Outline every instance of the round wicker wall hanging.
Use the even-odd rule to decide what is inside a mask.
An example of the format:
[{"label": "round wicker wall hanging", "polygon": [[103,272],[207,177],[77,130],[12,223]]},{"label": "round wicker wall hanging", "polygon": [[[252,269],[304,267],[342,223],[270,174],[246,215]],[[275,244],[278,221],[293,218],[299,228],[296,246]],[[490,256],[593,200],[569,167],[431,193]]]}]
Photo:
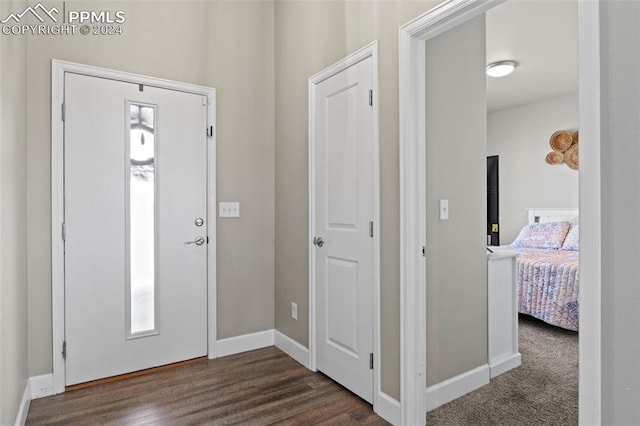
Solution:
[{"label": "round wicker wall hanging", "polygon": [[564,160],[568,167],[575,170],[579,170],[579,144],[575,142],[569,149],[565,151],[564,156]]},{"label": "round wicker wall hanging", "polygon": [[556,151],[551,151],[546,155],[545,160],[548,164],[553,165],[559,164],[563,162],[564,158],[564,156],[562,152]]},{"label": "round wicker wall hanging", "polygon": [[554,151],[558,151],[563,152],[567,150],[571,146],[573,142],[573,136],[570,132],[563,130],[555,131],[550,138],[549,144]]}]

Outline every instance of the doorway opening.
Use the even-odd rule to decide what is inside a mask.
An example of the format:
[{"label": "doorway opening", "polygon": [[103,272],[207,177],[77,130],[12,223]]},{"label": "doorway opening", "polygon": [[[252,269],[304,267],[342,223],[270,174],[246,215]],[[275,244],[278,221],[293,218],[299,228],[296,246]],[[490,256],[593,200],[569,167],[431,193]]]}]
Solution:
[{"label": "doorway opening", "polygon": [[[423,395],[425,387],[425,372],[428,367],[425,338],[426,296],[423,285],[426,275],[424,254],[430,253],[424,242],[426,214],[425,182],[424,145],[426,130],[424,125],[425,109],[425,41],[477,16],[502,2],[462,0],[444,3],[401,27],[400,47],[401,175],[401,274],[402,324],[401,334],[402,418],[404,423],[423,424],[425,411]],[[598,3],[581,1],[579,22],[583,30],[580,36],[580,82],[579,93],[581,134],[581,141],[589,140],[589,147],[580,154],[580,179],[582,183],[580,191],[581,250],[580,335],[580,421],[595,421],[599,420],[600,388],[600,368],[599,363],[600,343],[600,283],[599,279],[600,259],[600,222],[599,129],[599,72]]]}]

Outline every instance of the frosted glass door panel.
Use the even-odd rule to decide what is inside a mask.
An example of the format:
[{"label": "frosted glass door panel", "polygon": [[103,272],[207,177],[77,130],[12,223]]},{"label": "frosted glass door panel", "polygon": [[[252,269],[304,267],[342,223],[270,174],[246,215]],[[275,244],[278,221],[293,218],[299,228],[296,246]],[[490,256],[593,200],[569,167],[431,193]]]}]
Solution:
[{"label": "frosted glass door panel", "polygon": [[127,313],[129,324],[128,333],[130,337],[152,334],[156,332],[155,319],[155,296],[156,292],[155,265],[156,252],[155,245],[155,191],[155,115],[156,106],[129,104],[130,117],[129,160],[130,173],[129,178],[129,302]]}]

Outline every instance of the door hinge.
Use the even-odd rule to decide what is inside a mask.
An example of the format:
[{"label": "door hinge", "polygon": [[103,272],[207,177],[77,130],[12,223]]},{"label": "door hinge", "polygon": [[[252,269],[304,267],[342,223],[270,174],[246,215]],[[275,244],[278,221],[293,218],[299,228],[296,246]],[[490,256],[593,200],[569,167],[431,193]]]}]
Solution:
[{"label": "door hinge", "polygon": [[369,235],[372,239],[374,235],[373,222],[374,221],[370,221],[369,224]]},{"label": "door hinge", "polygon": [[374,357],[373,353],[370,353],[369,356],[369,367],[370,369],[374,369]]},{"label": "door hinge", "polygon": [[206,243],[209,244],[209,238],[207,235],[206,239]]},{"label": "door hinge", "polygon": [[373,106],[373,91],[371,88],[369,91],[369,105],[372,106]]},{"label": "door hinge", "polygon": [[61,119],[63,122],[66,121],[66,104],[64,103],[62,103],[61,108]]},{"label": "door hinge", "polygon": [[67,354],[67,346],[66,341],[63,341],[62,348],[62,353],[61,353],[64,360],[66,360]]},{"label": "door hinge", "polygon": [[206,136],[208,137],[212,137],[214,133],[213,127],[211,124],[206,130]]},{"label": "door hinge", "polygon": [[422,246],[422,256],[425,257],[426,257],[426,247],[424,246]]},{"label": "door hinge", "polygon": [[66,241],[66,224],[64,221],[61,226],[61,236],[63,241]]}]

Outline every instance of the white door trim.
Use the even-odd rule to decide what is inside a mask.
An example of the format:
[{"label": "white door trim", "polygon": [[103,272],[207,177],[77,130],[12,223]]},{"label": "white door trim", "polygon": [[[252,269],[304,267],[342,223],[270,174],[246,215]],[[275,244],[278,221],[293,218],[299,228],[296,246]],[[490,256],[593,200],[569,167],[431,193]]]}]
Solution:
[{"label": "white door trim", "polygon": [[381,391],[380,368],[380,221],[379,195],[380,189],[379,164],[379,103],[377,98],[378,90],[378,46],[376,40],[309,78],[308,88],[309,98],[309,146],[308,150],[309,164],[309,365],[311,370],[316,371],[316,350],[315,343],[316,331],[315,292],[316,288],[315,275],[316,270],[315,259],[315,247],[312,242],[316,222],[315,209],[315,132],[313,124],[313,118],[315,114],[315,87],[323,81],[344,70],[366,59],[371,57],[373,61],[372,85],[374,94],[373,105],[373,215],[374,228],[373,247],[374,252],[373,267],[373,290],[373,323],[374,383],[373,402],[374,410],[379,405]]},{"label": "white door trim", "polygon": [[68,62],[53,59],[52,63],[51,144],[51,194],[52,232],[51,236],[52,252],[52,291],[53,379],[54,394],[65,392],[65,363],[62,357],[62,346],[65,334],[64,317],[64,244],[62,239],[61,230],[64,214],[64,182],[63,178],[64,130],[62,119],[62,105],[64,101],[64,74],[67,72],[140,84],[206,96],[209,102],[208,115],[208,126],[212,126],[213,134],[208,140],[208,163],[207,178],[208,192],[207,213],[209,240],[207,251],[208,283],[208,306],[207,310],[208,320],[208,358],[215,358],[216,328],[216,175],[216,104],[215,89],[206,87],[96,67]]},{"label": "white door trim", "polygon": [[[426,41],[470,19],[503,2],[505,0],[448,0],[400,27],[399,49],[400,117],[400,144],[401,290],[401,398],[402,424],[424,424],[426,407],[424,398],[426,359],[426,326],[425,259],[422,254],[426,236],[426,218],[425,146],[425,49]],[[581,191],[580,196],[581,220],[585,229],[581,238],[588,245],[581,247],[581,280],[587,277],[589,290],[580,292],[581,319],[580,360],[580,423],[599,424],[600,420],[600,212],[600,136],[599,132],[600,114],[599,86],[600,78],[599,57],[599,0],[581,0],[580,25],[581,29],[580,104],[581,137],[590,140],[589,149],[581,150],[580,167]]]},{"label": "white door trim", "polygon": [[600,149],[601,145],[600,80],[600,0],[580,0],[579,24],[580,28],[580,56],[579,109],[580,133],[586,143],[581,147],[579,176],[580,182],[579,198],[580,216],[580,287],[579,302],[580,308],[579,327],[580,331],[579,348],[579,424],[601,425],[601,195]]}]

